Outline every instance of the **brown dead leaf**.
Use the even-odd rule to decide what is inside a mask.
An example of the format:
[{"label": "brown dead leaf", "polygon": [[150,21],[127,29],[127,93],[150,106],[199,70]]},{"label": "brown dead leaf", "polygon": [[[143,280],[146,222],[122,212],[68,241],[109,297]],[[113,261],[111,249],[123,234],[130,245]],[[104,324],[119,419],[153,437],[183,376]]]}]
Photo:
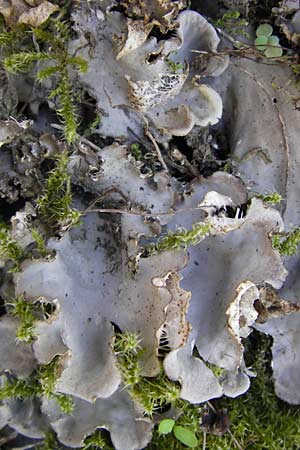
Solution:
[{"label": "brown dead leaf", "polygon": [[300,304],[296,303],[280,298],[278,294],[270,287],[265,287],[260,290],[260,299],[255,302],[254,306],[259,315],[258,314],[257,323],[264,323],[270,318],[274,318],[293,313],[294,312],[298,312],[300,309]]},{"label": "brown dead leaf", "polygon": [[50,16],[52,14],[59,9],[57,5],[52,4],[51,2],[40,0],[29,0],[25,2],[24,0],[0,0],[0,12],[4,17],[6,23],[9,27],[13,28],[20,24],[27,24],[32,26],[37,27],[46,21]]},{"label": "brown dead leaf", "polygon": [[48,19],[52,14],[58,10],[58,6],[51,3],[47,1],[44,2],[37,6],[38,7],[33,7],[26,12],[21,15],[18,20],[18,24],[27,24],[33,27],[38,27]]}]

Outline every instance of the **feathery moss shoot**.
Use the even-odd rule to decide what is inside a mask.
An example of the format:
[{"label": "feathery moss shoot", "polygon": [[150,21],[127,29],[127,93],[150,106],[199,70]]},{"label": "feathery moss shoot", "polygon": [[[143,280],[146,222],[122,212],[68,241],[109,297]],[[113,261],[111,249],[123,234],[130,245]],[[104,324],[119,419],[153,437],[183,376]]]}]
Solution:
[{"label": "feathery moss shoot", "polygon": [[56,357],[48,364],[44,365],[40,365],[36,371],[31,376],[26,379],[16,379],[8,378],[0,388],[0,400],[11,399],[11,398],[18,399],[22,399],[45,396],[50,399],[55,399],[60,407],[62,412],[66,414],[71,414],[74,407],[73,401],[71,396],[57,392],[55,386],[56,382],[59,377],[61,368],[60,357]]},{"label": "feathery moss shoot", "polygon": [[277,250],[281,255],[290,256],[291,256],[297,253],[300,242],[300,227],[297,227],[292,231],[285,236],[284,236],[280,234],[274,234],[272,237],[272,242],[273,248]]},{"label": "feathery moss shoot", "polygon": [[25,259],[26,255],[24,251],[14,239],[12,239],[10,229],[6,224],[0,223],[0,258],[12,261],[14,264],[12,271],[16,272],[20,270],[20,263]]},{"label": "feathery moss shoot", "polygon": [[158,377],[150,378],[142,376],[141,358],[144,353],[140,345],[140,340],[136,334],[128,332],[123,334],[117,334],[114,341],[113,349],[116,355],[119,369],[121,373],[122,379],[125,386],[133,400],[142,407],[146,415],[151,416],[165,406],[170,404],[174,404],[179,397],[180,391],[180,386],[176,383],[169,380],[162,370]]},{"label": "feathery moss shoot", "polygon": [[174,232],[170,232],[166,235],[162,237],[155,243],[147,246],[144,251],[145,255],[149,256],[170,250],[175,250],[186,249],[187,247],[196,245],[200,243],[209,233],[211,229],[211,225],[207,223],[194,223],[191,230],[187,230],[183,228],[180,228]]},{"label": "feathery moss shoot", "polygon": [[29,302],[25,300],[22,296],[18,296],[12,303],[6,304],[12,309],[9,309],[9,314],[19,320],[19,323],[16,334],[17,341],[28,342],[32,342],[35,337],[35,323],[37,319],[36,314],[37,307],[35,303]]},{"label": "feathery moss shoot", "polygon": [[52,227],[56,228],[56,227],[65,229],[79,224],[81,213],[77,210],[71,207],[72,202],[71,183],[71,178],[67,171],[67,167],[69,159],[67,152],[64,152],[59,155],[56,155],[56,166],[50,173],[46,183],[44,194],[37,199],[37,209],[42,218]]},{"label": "feathery moss shoot", "polygon": [[[54,77],[56,81],[56,87],[50,91],[49,98],[57,100],[58,105],[57,110],[64,126],[64,135],[68,143],[75,142],[77,128],[79,123],[76,106],[75,107],[74,89],[71,80],[71,70],[82,72],[87,72],[87,62],[78,56],[72,57],[68,52],[69,28],[65,22],[58,19],[51,18],[47,23],[47,29],[39,28],[31,28],[30,33],[24,31],[19,37],[19,49],[22,43],[26,50],[16,51],[15,47],[10,45],[16,38],[14,34],[4,32],[0,34],[0,43],[3,42],[6,55],[4,58],[4,68],[11,73],[15,74],[31,71],[36,63],[40,63],[43,67],[38,70],[36,77],[39,82],[42,82],[50,77]],[[43,47],[43,50],[38,50],[34,43],[38,43],[39,47]],[[29,40],[29,38],[31,32],[32,40]]]},{"label": "feathery moss shoot", "polygon": [[25,300],[23,296],[18,296],[13,300],[9,302],[5,303],[6,308],[9,315],[18,319],[19,323],[16,333],[16,337],[18,341],[30,343],[35,339],[35,324],[37,320],[45,319],[49,318],[55,309],[55,305],[53,303],[49,303],[36,300],[37,301],[29,301]]},{"label": "feathery moss shoot", "polygon": [[33,238],[36,244],[37,250],[41,257],[46,257],[49,253],[48,249],[47,251],[46,243],[43,237],[37,229],[33,228],[31,231],[32,238]]}]

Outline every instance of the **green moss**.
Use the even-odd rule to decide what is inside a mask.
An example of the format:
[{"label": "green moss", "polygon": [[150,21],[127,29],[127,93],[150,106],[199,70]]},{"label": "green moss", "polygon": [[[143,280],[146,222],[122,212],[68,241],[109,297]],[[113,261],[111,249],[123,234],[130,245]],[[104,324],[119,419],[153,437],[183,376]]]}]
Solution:
[{"label": "green moss", "polygon": [[[235,399],[223,398],[213,402],[215,410],[227,409],[230,417],[230,432],[225,432],[224,436],[217,436],[207,433],[205,450],[298,450],[300,446],[300,408],[291,406],[279,400],[275,395],[270,364],[271,358],[270,350],[271,344],[271,339],[261,334],[255,332],[253,337],[247,339],[246,350],[247,366],[251,366],[256,371],[257,376],[251,380],[251,387],[247,393]],[[184,401],[178,401],[176,406],[183,412],[175,424],[190,428],[196,434],[199,444],[197,449],[202,450],[204,437],[200,427],[202,416],[202,406],[191,405]],[[163,436],[159,434],[157,427],[153,436],[152,442],[148,445],[147,450],[158,450],[167,448],[169,450],[184,450],[186,447],[178,442],[171,434]]]},{"label": "green moss", "polygon": [[282,201],[282,197],[279,193],[275,191],[265,195],[261,194],[257,195],[257,198],[259,198],[263,200],[263,202],[268,203],[272,205],[275,205],[281,202]]},{"label": "green moss", "polygon": [[81,213],[77,210],[71,207],[72,202],[71,183],[71,178],[67,171],[68,162],[69,160],[67,152],[64,152],[56,156],[56,166],[50,173],[45,186],[44,192],[37,200],[37,209],[43,220],[49,225],[54,228],[68,228],[79,224]]},{"label": "green moss", "polygon": [[44,365],[40,365],[36,371],[31,376],[26,379],[18,379],[8,378],[0,388],[0,400],[11,399],[11,398],[18,399],[22,399],[45,396],[50,399],[55,399],[64,413],[71,414],[74,406],[72,399],[70,396],[56,392],[55,384],[60,375],[61,367],[61,362],[60,357],[56,357],[48,364]]},{"label": "green moss", "polygon": [[[52,18],[47,21],[46,25],[39,28],[24,28],[19,33],[4,31],[0,34],[0,44],[2,41],[5,55],[3,63],[6,70],[15,74],[31,70],[37,62],[46,62],[48,65],[44,67],[37,73],[36,77],[38,81],[42,82],[51,76],[56,82],[56,87],[49,92],[49,97],[57,101],[58,106],[57,111],[64,125],[64,135],[68,143],[74,142],[76,137],[76,131],[79,125],[79,121],[75,104],[74,91],[70,75],[72,70],[83,72],[87,72],[87,63],[81,58],[77,56],[71,56],[68,52],[68,42],[70,35],[68,24],[62,20],[63,13],[56,19]],[[18,47],[16,48],[16,42],[18,42]]]},{"label": "green moss", "polygon": [[176,73],[180,72],[184,70],[184,64],[177,62],[173,62],[172,60],[168,59],[166,59],[166,62],[169,68],[169,69],[172,73]]},{"label": "green moss", "polygon": [[122,377],[123,382],[130,395],[135,402],[140,405],[146,415],[151,416],[167,405],[174,404],[179,399],[180,387],[178,383],[173,382],[163,373],[163,368],[157,377],[151,378],[142,376],[141,358],[143,353],[138,336],[133,333],[116,334],[115,342],[113,348],[116,355],[118,364]]},{"label": "green moss", "polygon": [[55,386],[61,372],[61,358],[57,356],[50,363],[46,365],[41,365],[38,370],[38,381],[41,387],[41,391],[43,395],[50,399],[53,398],[56,400],[62,411],[67,414],[71,414],[73,410],[74,406],[72,399],[70,396],[56,392],[56,388]]},{"label": "green moss", "polygon": [[179,229],[174,232],[170,232],[166,235],[160,238],[157,243],[151,244],[145,248],[144,252],[146,257],[147,256],[163,252],[169,250],[176,250],[185,249],[189,246],[198,244],[209,234],[211,227],[208,223],[195,223],[190,231],[183,228]]},{"label": "green moss", "polygon": [[291,256],[297,253],[300,241],[300,227],[297,227],[292,231],[284,236],[281,234],[274,234],[272,237],[272,242],[273,248],[277,250],[281,255]]},{"label": "green moss", "polygon": [[33,228],[31,231],[31,234],[36,244],[38,253],[39,253],[41,257],[44,257],[48,255],[49,253],[49,251],[47,249],[45,240],[41,234],[37,229]]},{"label": "green moss", "polygon": [[300,409],[292,407],[279,400],[275,395],[270,364],[271,357],[270,353],[271,339],[257,333],[252,340],[252,345],[249,346],[247,354],[248,362],[257,373],[257,377],[252,379],[251,387],[246,394],[235,399],[226,399],[220,403],[227,408],[229,412],[231,420],[231,429],[232,437],[227,433],[222,437],[208,436],[207,443],[207,450],[240,449],[234,439],[246,450],[297,450],[300,446]]},{"label": "green moss", "polygon": [[56,436],[54,432],[53,432],[50,431],[45,434],[45,438],[43,444],[37,446],[36,449],[37,450],[59,450],[61,447],[56,438]]},{"label": "green moss", "polygon": [[1,258],[13,261],[14,264],[13,271],[19,271],[20,267],[20,263],[24,260],[26,255],[23,249],[19,245],[11,236],[10,228],[4,223],[0,223],[0,258]]},{"label": "green moss", "polygon": [[48,319],[54,311],[55,307],[53,303],[47,303],[39,301],[31,301],[25,300],[23,296],[19,296],[9,302],[5,303],[6,308],[9,315],[18,319],[19,323],[16,333],[16,337],[18,341],[26,342],[29,343],[33,341],[35,337],[35,324],[37,320]]},{"label": "green moss", "polygon": [[241,13],[237,11],[227,11],[218,19],[213,22],[216,27],[222,29],[227,32],[231,34],[244,36],[248,38],[250,34],[244,28],[248,25],[248,21],[241,17]]},{"label": "green moss", "polygon": [[35,335],[35,329],[34,325],[36,321],[37,317],[36,318],[37,305],[34,303],[26,301],[21,295],[15,299],[11,303],[7,304],[10,308],[9,309],[9,314],[19,320],[19,324],[17,329],[16,336],[17,340],[25,342],[33,342]]},{"label": "green moss", "polygon": [[103,430],[97,429],[93,434],[85,438],[83,450],[112,450],[113,448],[108,441],[107,437],[104,434]]}]

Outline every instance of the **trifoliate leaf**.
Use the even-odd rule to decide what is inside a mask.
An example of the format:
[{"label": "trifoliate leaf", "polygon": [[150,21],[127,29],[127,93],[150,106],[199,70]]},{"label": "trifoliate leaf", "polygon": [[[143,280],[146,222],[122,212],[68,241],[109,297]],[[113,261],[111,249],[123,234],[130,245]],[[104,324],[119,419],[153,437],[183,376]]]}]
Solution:
[{"label": "trifoliate leaf", "polygon": [[194,448],[198,445],[198,441],[196,437],[195,433],[188,429],[181,426],[175,426],[173,429],[174,434],[177,440],[178,440],[188,447],[193,448]]},{"label": "trifoliate leaf", "polygon": [[271,25],[267,24],[260,24],[256,31],[256,35],[259,36],[267,36],[267,37],[271,36],[273,31],[273,27]]},{"label": "trifoliate leaf", "polygon": [[160,434],[168,434],[172,431],[175,424],[175,421],[172,419],[163,419],[159,424],[158,430]]}]

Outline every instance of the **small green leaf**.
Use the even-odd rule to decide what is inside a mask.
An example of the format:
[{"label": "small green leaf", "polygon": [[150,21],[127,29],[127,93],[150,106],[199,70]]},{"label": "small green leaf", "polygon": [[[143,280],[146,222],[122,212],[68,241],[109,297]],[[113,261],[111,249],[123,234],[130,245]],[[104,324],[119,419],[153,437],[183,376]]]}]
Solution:
[{"label": "small green leaf", "polygon": [[266,45],[268,42],[268,38],[265,36],[260,36],[255,39],[255,45],[257,49],[257,50],[264,51],[266,49]]},{"label": "small green leaf", "polygon": [[196,436],[195,433],[188,429],[181,426],[174,426],[173,430],[174,434],[177,439],[178,440],[188,447],[193,448],[194,448],[198,445],[198,441]]},{"label": "small green leaf", "polygon": [[277,47],[270,47],[265,50],[265,56],[269,58],[280,57],[281,57],[283,53],[283,49],[279,46]]},{"label": "small green leaf", "polygon": [[158,430],[160,434],[169,434],[172,430],[175,424],[175,421],[172,419],[164,419],[159,423],[159,427]]},{"label": "small green leaf", "polygon": [[256,31],[256,35],[259,36],[267,36],[267,37],[271,36],[273,31],[273,27],[271,25],[267,24],[260,24]]},{"label": "small green leaf", "polygon": [[268,45],[272,45],[275,46],[276,44],[276,47],[279,43],[279,37],[274,35],[273,35],[269,37],[268,40]]}]

